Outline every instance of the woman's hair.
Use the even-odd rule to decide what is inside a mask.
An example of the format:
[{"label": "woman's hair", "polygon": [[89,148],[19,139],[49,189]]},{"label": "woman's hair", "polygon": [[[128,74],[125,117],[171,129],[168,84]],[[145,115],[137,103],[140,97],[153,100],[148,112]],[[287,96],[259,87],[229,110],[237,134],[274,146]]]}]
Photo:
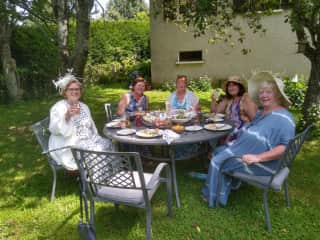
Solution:
[{"label": "woman's hair", "polygon": [[277,101],[280,105],[283,105],[283,99],[281,94],[278,89],[277,84],[276,86],[275,82],[271,81],[265,81],[261,82],[259,86],[259,91],[262,88],[267,87],[272,89],[275,93]]},{"label": "woman's hair", "polygon": [[137,77],[137,79],[136,77],[132,83],[132,92],[134,89],[134,87],[137,83],[142,82],[146,85],[146,80],[142,77]]},{"label": "woman's hair", "polygon": [[229,94],[228,89],[228,85],[231,83],[232,83],[236,84],[239,88],[238,96],[243,96],[243,95],[246,91],[245,87],[241,84],[236,82],[231,81],[229,82],[227,82],[226,87],[226,96],[228,99],[232,99],[232,96]]},{"label": "woman's hair", "polygon": [[187,87],[188,83],[188,80],[186,75],[178,75],[176,79],[176,83],[179,81],[183,81]]},{"label": "woman's hair", "polygon": [[82,85],[78,80],[74,79],[74,80],[69,81],[63,90],[62,89],[61,95],[65,97],[66,97],[66,94],[65,94],[69,87],[72,83],[77,83],[80,89],[80,90],[82,94]]}]

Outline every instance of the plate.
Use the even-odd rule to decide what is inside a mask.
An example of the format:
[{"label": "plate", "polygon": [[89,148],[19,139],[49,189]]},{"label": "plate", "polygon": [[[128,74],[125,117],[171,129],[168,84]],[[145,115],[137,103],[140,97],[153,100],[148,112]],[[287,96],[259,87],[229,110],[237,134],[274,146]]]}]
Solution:
[{"label": "plate", "polygon": [[138,137],[147,138],[154,138],[160,136],[161,136],[161,131],[160,133],[159,129],[142,129],[144,130],[140,130],[136,132],[136,134]]},{"label": "plate", "polygon": [[136,130],[135,129],[125,128],[117,131],[117,135],[126,136],[126,135],[130,135],[136,133]]},{"label": "plate", "polygon": [[191,120],[193,118],[177,118],[173,117],[172,120],[172,122],[179,124],[182,124],[187,122]]},{"label": "plate", "polygon": [[111,128],[120,128],[120,121],[111,121],[113,122],[106,123],[106,127]]},{"label": "plate", "polygon": [[232,128],[232,126],[228,124],[216,123],[210,123],[212,124],[208,124],[204,125],[204,128],[208,130],[215,131],[223,131],[228,130]]},{"label": "plate", "polygon": [[223,122],[224,120],[224,119],[220,117],[215,116],[213,117],[208,118],[209,121],[218,122]]},{"label": "plate", "polygon": [[201,126],[196,125],[192,125],[190,126],[185,127],[185,130],[188,131],[198,131],[204,128]]},{"label": "plate", "polygon": [[212,115],[216,116],[214,117],[224,118],[225,116],[225,114],[221,113],[216,113]]}]

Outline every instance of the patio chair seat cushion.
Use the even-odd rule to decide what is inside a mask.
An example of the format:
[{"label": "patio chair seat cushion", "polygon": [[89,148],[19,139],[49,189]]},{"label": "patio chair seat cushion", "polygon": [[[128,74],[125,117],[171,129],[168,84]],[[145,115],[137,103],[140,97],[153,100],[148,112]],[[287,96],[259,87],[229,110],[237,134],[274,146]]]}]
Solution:
[{"label": "patio chair seat cushion", "polygon": [[[267,187],[270,180],[271,176],[256,176],[243,173],[239,172],[229,172],[227,174],[238,179],[258,187],[263,188]],[[275,191],[281,191],[282,184],[289,174],[290,171],[288,167],[281,169],[275,176],[272,181],[271,186]]]},{"label": "patio chair seat cushion", "polygon": [[[116,202],[132,204],[138,204],[136,205],[144,204],[143,191],[139,189],[118,188],[114,187],[101,186],[97,188],[97,196],[103,198],[108,199],[113,202]],[[152,186],[154,186],[152,189],[148,190],[148,194],[150,200],[157,189],[160,184],[159,178],[157,183]],[[137,187],[141,187],[140,179],[137,171],[133,171],[133,175],[136,186]],[[144,173],[145,184],[148,185],[149,182],[152,176],[152,174],[148,173]]]}]

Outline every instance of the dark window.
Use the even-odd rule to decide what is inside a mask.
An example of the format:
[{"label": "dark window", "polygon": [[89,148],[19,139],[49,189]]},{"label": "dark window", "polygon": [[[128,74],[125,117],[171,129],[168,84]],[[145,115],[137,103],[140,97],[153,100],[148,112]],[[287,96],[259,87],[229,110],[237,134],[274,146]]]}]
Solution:
[{"label": "dark window", "polygon": [[202,51],[183,51],[179,52],[179,62],[188,61],[192,62],[193,61],[201,61],[203,60],[202,55]]}]

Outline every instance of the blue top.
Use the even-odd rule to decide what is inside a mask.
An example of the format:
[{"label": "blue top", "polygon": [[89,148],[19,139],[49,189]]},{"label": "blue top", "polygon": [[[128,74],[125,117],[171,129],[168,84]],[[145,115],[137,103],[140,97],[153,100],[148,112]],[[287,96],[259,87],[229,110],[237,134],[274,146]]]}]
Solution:
[{"label": "blue top", "polygon": [[[268,151],[275,147],[279,145],[287,145],[290,139],[294,138],[295,132],[295,125],[294,120],[292,116],[288,110],[284,109],[279,109],[265,115],[261,115],[261,110],[257,112],[255,117],[252,122],[243,126],[237,139],[234,144],[227,148],[221,153],[226,157],[236,156],[240,156],[240,157],[244,154],[257,154]],[[272,161],[264,162],[262,163],[268,166],[273,169],[276,167],[277,160]]]},{"label": "blue top", "polygon": [[147,105],[147,97],[144,95],[143,95],[141,100],[140,103],[135,99],[132,93],[129,93],[130,96],[130,100],[128,105],[126,109],[127,112],[133,112],[138,111],[138,108],[141,107],[142,109],[142,111],[146,111]]},{"label": "blue top", "polygon": [[173,110],[174,109],[182,109],[186,110],[191,107],[193,107],[198,104],[199,100],[194,93],[188,90],[186,90],[186,93],[182,102],[179,102],[179,100],[175,92],[170,95],[167,100],[171,105]]}]

